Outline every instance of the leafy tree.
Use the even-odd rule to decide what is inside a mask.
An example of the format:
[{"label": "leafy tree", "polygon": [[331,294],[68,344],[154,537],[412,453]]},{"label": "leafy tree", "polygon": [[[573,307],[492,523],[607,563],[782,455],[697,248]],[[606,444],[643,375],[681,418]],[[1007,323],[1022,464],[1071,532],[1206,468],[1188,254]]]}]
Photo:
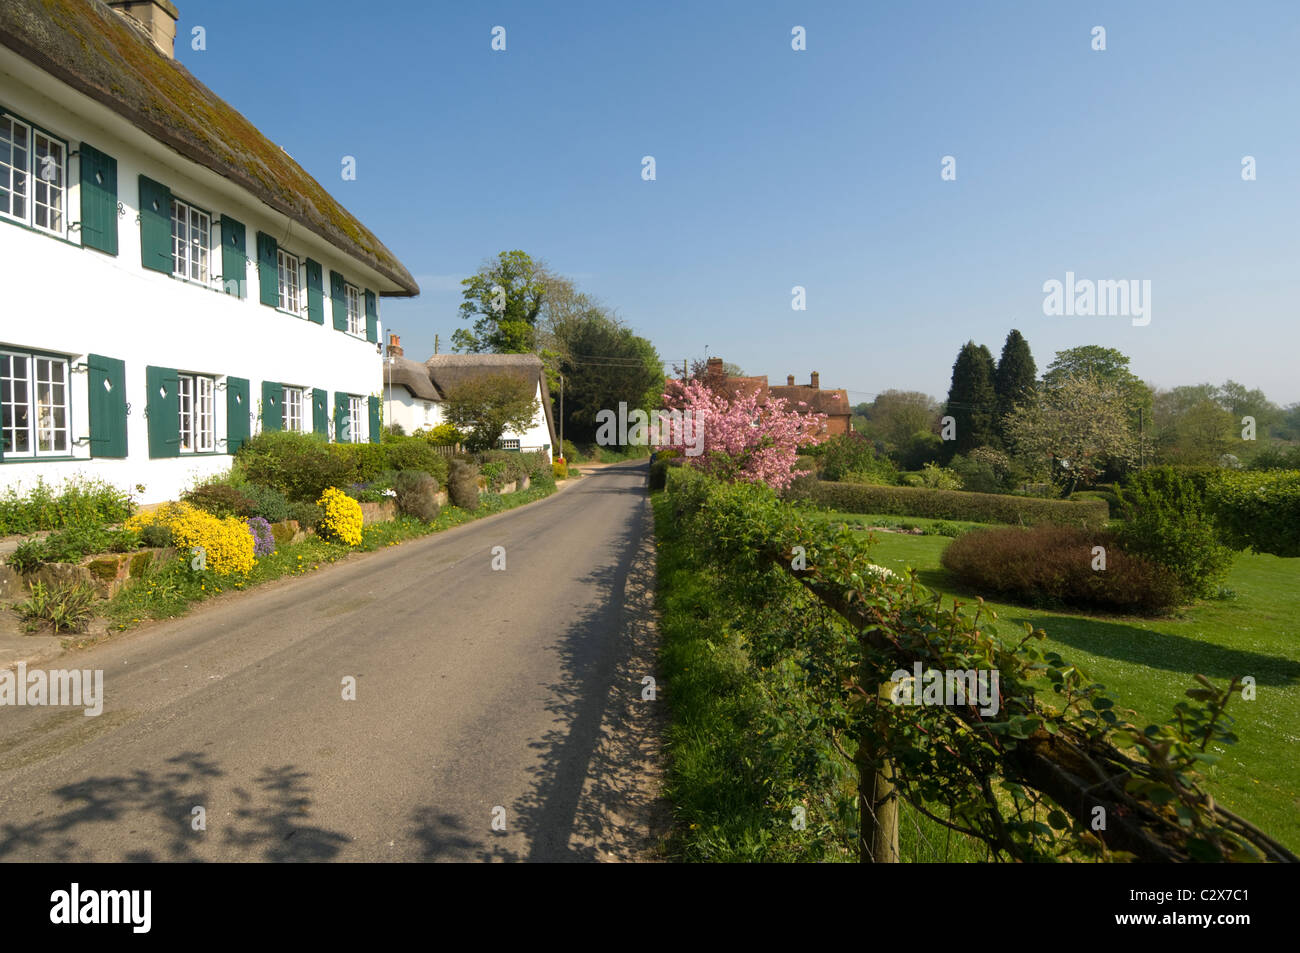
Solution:
[{"label": "leafy tree", "polygon": [[1081,376],[1058,379],[1055,387],[1037,395],[1036,399],[1012,412],[1007,418],[1006,429],[1020,459],[1031,472],[1040,473],[1047,469],[1069,495],[1080,482],[1093,483],[1107,465],[1127,466],[1137,457],[1137,443],[1123,404],[1120,386],[1112,381]]},{"label": "leafy tree", "polygon": [[1216,389],[1211,384],[1178,387],[1157,393],[1153,400],[1152,422],[1156,454],[1163,462],[1188,464],[1213,464],[1225,453],[1238,448],[1233,438],[1239,431],[1234,422],[1237,418],[1218,403]]},{"label": "leafy tree", "polygon": [[459,312],[462,319],[473,322],[473,331],[458,327],[451,338],[455,351],[478,353],[528,353],[534,349],[537,323],[550,277],[544,264],[535,261],[522,250],[502,251],[495,261],[486,261],[477,273],[463,281],[463,299]]},{"label": "leafy tree", "polygon": [[995,422],[997,401],[994,385],[995,368],[992,356],[987,347],[969,341],[961,350],[953,366],[951,383],[946,406],[946,413],[954,418],[956,425],[955,441],[946,442],[951,454],[966,453],[979,446],[1001,446]]},{"label": "leafy tree", "polygon": [[929,395],[921,392],[890,389],[878,395],[870,404],[861,404],[866,420],[863,430],[866,435],[883,444],[887,452],[894,456],[900,454],[909,446],[915,433],[937,430],[939,417],[939,404]]},{"label": "leafy tree", "polygon": [[[566,438],[581,442],[595,440],[598,412],[606,409],[617,412],[620,401],[632,408],[648,409],[657,407],[664,382],[663,365],[657,352],[650,342],[634,333],[617,319],[598,307],[590,307],[566,318],[553,329],[559,351],[555,369],[564,377],[564,421]],[[558,407],[558,388],[551,396]]]},{"label": "leafy tree", "polygon": [[460,430],[469,432],[465,442],[467,448],[474,451],[493,449],[507,430],[524,431],[530,427],[539,410],[539,403],[535,395],[535,385],[528,378],[508,373],[498,373],[472,377],[447,390],[443,407],[444,417]]},{"label": "leafy tree", "polygon": [[1003,430],[1005,417],[1018,405],[1031,399],[1036,389],[1037,370],[1028,343],[1018,330],[1012,329],[1008,334],[996,369],[994,383],[997,400],[997,428],[1001,436],[1005,437]]},{"label": "leafy tree", "polygon": [[1140,411],[1149,417],[1152,409],[1153,390],[1128,369],[1130,359],[1120,351],[1095,345],[1086,345],[1059,351],[1043,375],[1042,386],[1048,390],[1056,389],[1071,379],[1090,377],[1102,384],[1111,384],[1127,412],[1131,428],[1137,432]]}]

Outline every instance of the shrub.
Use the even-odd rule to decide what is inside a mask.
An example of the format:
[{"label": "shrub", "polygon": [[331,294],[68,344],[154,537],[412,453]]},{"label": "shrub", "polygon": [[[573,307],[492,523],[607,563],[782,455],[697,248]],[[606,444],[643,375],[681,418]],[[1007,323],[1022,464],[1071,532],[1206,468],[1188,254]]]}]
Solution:
[{"label": "shrub", "polygon": [[578,448],[572,441],[565,439],[562,444],[562,455],[566,462],[571,463],[579,462],[582,458]]},{"label": "shrub", "polygon": [[471,462],[455,458],[451,463],[448,487],[450,501],[456,506],[469,511],[477,510],[479,504],[478,487],[478,468]]},{"label": "shrub", "polygon": [[489,489],[495,492],[500,490],[506,481],[505,478],[506,468],[503,462],[489,462],[481,465],[479,469],[480,474],[487,482]]},{"label": "shrub", "polygon": [[39,581],[34,584],[29,598],[15,606],[29,632],[47,625],[55,632],[82,632],[93,615],[92,605],[95,595],[94,587],[84,582],[79,582],[50,587]]},{"label": "shrub", "polygon": [[1008,492],[1017,471],[1011,460],[1005,453],[990,447],[978,447],[963,455],[955,455],[950,464],[950,468],[960,479],[962,488],[970,491],[992,493]]},{"label": "shrub", "polygon": [[414,435],[435,446],[452,446],[463,443],[466,435],[454,425],[449,423],[442,423],[428,430],[417,430]]},{"label": "shrub", "polygon": [[1222,473],[1208,486],[1207,499],[1209,508],[1226,542],[1238,548],[1285,557],[1300,557],[1300,471],[1269,470]]},{"label": "shrub", "polygon": [[221,483],[209,482],[197,486],[183,495],[182,499],[196,507],[219,517],[246,517],[253,511],[254,501],[243,492],[231,486]]},{"label": "shrub", "polygon": [[43,540],[38,538],[29,538],[18,543],[16,548],[6,559],[6,564],[15,571],[24,574],[35,571],[45,561],[44,556],[45,552]]},{"label": "shrub", "polygon": [[140,541],[142,546],[154,548],[164,548],[174,546],[175,542],[170,526],[163,523],[151,523],[140,528]]},{"label": "shrub", "polygon": [[1111,519],[1118,519],[1122,517],[1123,509],[1118,496],[1113,490],[1099,490],[1076,491],[1070,494],[1069,500],[1080,501],[1101,501],[1106,503]]},{"label": "shrub", "polygon": [[66,481],[58,491],[38,477],[34,487],[21,494],[11,486],[0,499],[0,535],[27,533],[84,524],[120,523],[134,513],[134,504],[129,494],[104,481],[91,479],[74,479]]},{"label": "shrub", "polygon": [[276,549],[276,542],[269,523],[265,518],[255,516],[247,519],[246,524],[254,540],[254,557],[262,557],[274,553]]},{"label": "shrub", "polygon": [[[963,582],[983,594],[994,594],[1034,605],[1053,604],[1141,613],[1165,612],[1183,600],[1183,591],[1174,575],[1156,563],[1124,552],[1111,532],[1045,525],[1028,529],[1008,528],[975,530],[954,540],[942,554],[941,564]],[[1105,547],[1106,569],[1093,569],[1095,546]]]},{"label": "shrub", "polygon": [[279,522],[289,518],[289,503],[284,494],[274,488],[254,484],[250,484],[241,489],[251,502],[252,506],[249,515],[263,518],[270,523]]},{"label": "shrub", "polygon": [[978,522],[1031,525],[1046,524],[1085,526],[1098,529],[1105,526],[1108,516],[1105,504],[1100,501],[1079,502],[1038,499],[1018,496],[929,489],[920,487],[890,487],[816,481],[810,488],[809,498],[812,502],[845,512],[868,513]]},{"label": "shrub", "polygon": [[1233,552],[1220,542],[1202,490],[1198,486],[1202,475],[1181,473],[1168,465],[1139,471],[1118,492],[1127,522],[1117,530],[1119,541],[1128,552],[1145,557],[1169,570],[1189,593],[1196,596],[1212,596],[1223,580],[1231,564]]},{"label": "shrub", "polygon": [[403,471],[397,475],[394,485],[397,506],[400,513],[414,517],[424,522],[431,522],[439,516],[440,506],[437,499],[438,483],[432,475],[422,471]]},{"label": "shrub", "polygon": [[395,471],[414,470],[426,472],[441,483],[446,480],[448,472],[447,458],[437,452],[429,442],[415,437],[407,437],[388,441],[382,445],[386,455],[386,464],[384,468]]},{"label": "shrub", "polygon": [[10,567],[21,573],[32,572],[43,563],[60,562],[77,562],[87,555],[109,552],[129,552],[139,547],[140,539],[138,533],[128,529],[116,530],[101,526],[83,525],[52,533],[43,539],[30,539],[22,541],[7,560]]},{"label": "shrub", "polygon": [[348,462],[331,448],[371,445],[328,444],[321,435],[280,431],[259,433],[243,444],[238,452],[239,464],[249,482],[272,487],[282,492],[292,501],[316,500],[327,487],[343,486],[353,481]]},{"label": "shrub", "polygon": [[360,504],[335,487],[325,489],[317,503],[323,514],[318,525],[318,533],[324,538],[338,541],[350,546],[360,545],[362,539],[363,517]]},{"label": "shrub", "polygon": [[1277,444],[1261,448],[1249,461],[1246,467],[1250,470],[1300,470],[1300,445],[1289,446]]},{"label": "shrub", "polygon": [[665,489],[667,481],[667,475],[670,468],[685,466],[685,459],[679,455],[657,455],[650,465],[648,480],[648,490],[660,490]]},{"label": "shrub", "polygon": [[563,457],[554,461],[553,466],[553,477],[558,480],[563,480],[568,478],[569,472],[568,463]]},{"label": "shrub", "polygon": [[399,423],[394,422],[383,427],[381,433],[381,441],[386,441],[391,438],[406,436],[404,427]]},{"label": "shrub", "polygon": [[892,463],[884,458],[877,457],[870,440],[857,431],[850,432],[832,437],[821,445],[822,478],[829,481],[846,480],[851,473],[861,477],[853,482],[892,484],[897,483],[897,473]]},{"label": "shrub", "polygon": [[313,530],[318,527],[324,515],[319,505],[314,502],[302,502],[290,504],[288,519],[292,519],[298,522],[301,530]]},{"label": "shrub", "polygon": [[170,528],[176,547],[184,549],[203,548],[207,568],[218,575],[246,573],[252,570],[254,563],[254,541],[244,521],[236,518],[221,518],[197,508],[186,502],[165,504],[152,512],[134,515],[126,524],[126,528],[141,531],[148,525],[162,523]]}]

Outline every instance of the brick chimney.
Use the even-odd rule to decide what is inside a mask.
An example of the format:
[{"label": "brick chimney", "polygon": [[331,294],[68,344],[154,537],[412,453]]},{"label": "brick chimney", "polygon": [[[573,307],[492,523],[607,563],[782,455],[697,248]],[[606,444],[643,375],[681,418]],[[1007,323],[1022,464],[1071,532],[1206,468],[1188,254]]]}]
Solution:
[{"label": "brick chimney", "polygon": [[162,53],[170,59],[174,59],[174,46],[179,10],[168,0],[107,0],[109,6],[125,17],[135,22],[149,37]]},{"label": "brick chimney", "polygon": [[811,388],[815,389],[819,389],[819,373],[815,371],[811,372],[810,383]]},{"label": "brick chimney", "polygon": [[795,386],[795,378],[793,374],[789,374],[787,377],[787,386]]},{"label": "brick chimney", "polygon": [[723,367],[723,360],[719,357],[709,357],[706,363],[706,379],[710,381],[720,381],[726,377]]},{"label": "brick chimney", "polygon": [[400,339],[398,335],[390,332],[387,350],[389,356],[394,356],[398,357],[403,356],[404,352],[400,344]]}]

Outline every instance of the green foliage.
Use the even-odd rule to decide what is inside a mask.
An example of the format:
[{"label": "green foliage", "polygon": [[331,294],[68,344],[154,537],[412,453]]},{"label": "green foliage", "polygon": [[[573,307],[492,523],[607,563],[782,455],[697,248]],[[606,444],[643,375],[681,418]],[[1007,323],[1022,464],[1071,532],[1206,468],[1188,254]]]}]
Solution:
[{"label": "green foliage", "polygon": [[1220,542],[1216,528],[1197,478],[1167,466],[1150,468],[1133,474],[1117,492],[1127,521],[1116,531],[1124,550],[1155,562],[1171,571],[1188,593],[1203,597],[1212,596],[1224,579],[1232,562],[1232,551]]},{"label": "green foliage", "polygon": [[285,494],[288,499],[295,502],[317,500],[326,488],[344,486],[352,482],[352,469],[337,449],[345,444],[329,444],[322,435],[282,431],[264,431],[245,442],[238,451],[237,461],[249,482],[271,487]]},{"label": "green foliage", "polygon": [[120,523],[133,514],[135,507],[131,496],[105,481],[90,479],[69,479],[57,490],[38,477],[34,486],[22,494],[11,485],[0,498],[0,535],[22,534],[84,524]]},{"label": "green foliage", "polygon": [[945,443],[938,434],[927,431],[921,431],[913,434],[895,456],[901,470],[910,471],[920,470],[925,464],[940,461],[945,452]]},{"label": "green foliage", "polygon": [[[384,470],[398,471],[415,470],[426,472],[439,482],[445,481],[448,470],[447,458],[436,451],[430,443],[415,437],[391,439],[380,445],[384,464],[377,478],[382,478]],[[373,475],[370,480],[376,480]]]},{"label": "green foliage", "polygon": [[435,446],[452,446],[463,443],[466,435],[453,424],[444,422],[428,430],[417,430],[415,435]]},{"label": "green foliage", "polygon": [[259,516],[272,523],[279,522],[289,518],[289,502],[283,493],[273,488],[254,484],[246,484],[242,489],[243,493],[251,502],[250,516]]},{"label": "green foliage", "polygon": [[[896,460],[905,455],[916,434],[933,434],[938,442],[937,430],[940,414],[939,405],[929,394],[913,391],[888,390],[876,396],[870,404],[858,404],[860,416],[855,418],[855,427],[872,440],[880,442],[888,453]],[[916,463],[917,468],[925,460]]]},{"label": "green foliage", "polygon": [[479,469],[481,476],[486,479],[490,490],[497,493],[503,487],[506,481],[506,468],[504,462],[489,462],[481,465]]},{"label": "green foliage", "polygon": [[539,411],[535,384],[529,377],[503,372],[472,376],[447,389],[442,411],[450,423],[469,433],[464,442],[469,450],[487,450],[495,448],[506,430],[521,432],[528,430]]},{"label": "green foliage", "polygon": [[93,615],[94,588],[86,583],[80,582],[49,587],[39,581],[33,585],[29,598],[15,606],[28,631],[35,631],[47,626],[55,633],[84,631]]},{"label": "green foliage", "polygon": [[1000,441],[997,419],[997,396],[994,386],[995,368],[992,356],[987,347],[969,341],[962,348],[953,366],[951,383],[945,408],[946,414],[953,417],[956,423],[955,439],[946,445],[950,453],[964,453],[981,446],[998,446]]},{"label": "green foliage", "polygon": [[1028,497],[912,487],[892,487],[834,483],[819,481],[812,488],[810,500],[815,503],[846,512],[886,514],[979,522],[1033,525],[1045,523],[1102,528],[1108,519],[1107,507],[1100,501],[1078,502],[1040,499]]},{"label": "green foliage", "polygon": [[1284,557],[1300,557],[1300,471],[1222,471],[1208,484],[1208,506],[1227,543],[1237,548]]},{"label": "green foliage", "polygon": [[398,474],[394,482],[395,500],[400,513],[428,523],[437,518],[441,508],[437,500],[438,484],[435,478],[428,472],[409,470]]},{"label": "green foliage", "polygon": [[[822,443],[821,459],[823,480],[889,484],[897,483],[897,474],[893,465],[888,459],[877,456],[870,440],[855,431],[835,436]],[[855,479],[849,480],[851,474]]]},{"label": "green foliage", "polygon": [[196,507],[219,517],[231,517],[246,518],[253,514],[254,502],[247,494],[238,489],[222,483],[210,482],[200,484],[182,495],[182,499]]},{"label": "green foliage", "polygon": [[462,281],[463,299],[459,312],[462,320],[473,322],[473,329],[459,328],[453,333],[453,346],[456,350],[478,353],[529,353],[534,347],[537,321],[545,297],[548,274],[544,264],[535,261],[522,250],[501,251],[495,261],[485,262],[477,273]]},{"label": "green foliage", "polygon": [[[966,534],[945,549],[940,563],[960,580],[983,595],[995,594],[1038,607],[1063,605],[1123,612],[1159,614],[1186,600],[1175,576],[1155,563],[1123,552],[1112,533],[1046,525],[1025,529],[985,529]],[[1105,548],[1105,569],[1093,569],[1096,546]]]},{"label": "green foliage", "polygon": [[1280,444],[1276,444],[1263,447],[1250,458],[1247,468],[1251,470],[1300,470],[1300,445],[1288,446]]},{"label": "green foliage", "polygon": [[1006,436],[1003,432],[1003,419],[1017,407],[1031,400],[1036,389],[1037,370],[1028,343],[1018,330],[1013,329],[1008,333],[995,373],[994,380],[997,408],[996,428],[1003,437],[1003,445],[1007,444]]},{"label": "green foliage", "polygon": [[41,564],[54,562],[75,563],[89,555],[111,552],[120,553],[131,552],[140,546],[140,536],[135,531],[110,529],[101,525],[77,525],[64,530],[52,533],[43,539],[25,539],[8,558],[7,563],[18,572],[26,573],[36,570]]},{"label": "green foliage", "polygon": [[[1028,625],[1007,633],[981,606],[972,613],[911,581],[897,580],[870,565],[870,538],[810,525],[761,486],[719,484],[693,469],[670,470],[661,529],[687,548],[709,584],[746,611],[732,626],[749,658],[738,685],[757,684],[769,670],[782,670],[798,681],[777,684],[789,697],[786,719],[756,737],[737,764],[764,763],[764,752],[777,752],[778,784],[767,789],[769,810],[785,824],[800,792],[824,792],[810,774],[820,759],[793,761],[821,749],[841,769],[855,748],[859,783],[869,788],[874,766],[889,761],[901,800],[949,820],[1001,860],[1134,859],[1260,860],[1266,856],[1285,859],[1268,840],[1218,810],[1205,794],[1203,770],[1218,759],[1217,750],[1236,741],[1224,708],[1240,687],[1240,679],[1220,688],[1202,676],[1164,724],[1132,725],[1114,695],[1056,653],[1037,647],[1047,634]],[[916,664],[937,672],[997,672],[999,706],[978,710],[974,699],[945,704],[910,704],[881,698],[881,686],[907,687],[899,678]],[[1090,805],[1104,802],[1110,815],[1126,817],[1124,831],[1094,832]],[[845,817],[825,826],[827,836],[843,835]],[[1092,782],[1097,772],[1123,788]],[[716,646],[724,633],[705,623]],[[1056,696],[1041,702],[1045,682]],[[1139,758],[1124,757],[1124,748],[1138,748]],[[781,624],[783,616],[804,624]]]},{"label": "green foliage", "polygon": [[563,448],[562,455],[567,462],[572,464],[580,461],[582,458],[578,448],[571,440],[566,438],[563,442]]},{"label": "green foliage", "polygon": [[45,561],[45,550],[43,538],[29,538],[18,543],[15,549],[6,559],[6,564],[16,572],[24,574],[35,571]]},{"label": "green foliage", "polygon": [[471,512],[477,509],[479,505],[478,481],[479,471],[476,465],[468,461],[460,459],[453,459],[450,465],[448,487],[450,502],[460,508]]},{"label": "green foliage", "polygon": [[[564,380],[564,433],[577,441],[595,441],[597,434],[597,415],[602,409],[617,412],[620,402],[626,403],[629,409],[638,408],[648,411],[659,406],[664,383],[663,368],[659,355],[650,341],[638,335],[598,304],[589,301],[586,306],[552,321],[553,346],[556,353],[554,369]],[[570,463],[577,460],[566,453],[566,458]],[[598,355],[601,360],[593,361],[591,355]]]},{"label": "green foliage", "polygon": [[140,529],[140,544],[145,547],[156,548],[166,548],[174,545],[174,536],[170,525],[162,522],[148,523]]},{"label": "green foliage", "polygon": [[298,522],[300,529],[305,531],[316,528],[324,517],[324,513],[318,504],[313,500],[303,500],[289,504],[289,518]]}]

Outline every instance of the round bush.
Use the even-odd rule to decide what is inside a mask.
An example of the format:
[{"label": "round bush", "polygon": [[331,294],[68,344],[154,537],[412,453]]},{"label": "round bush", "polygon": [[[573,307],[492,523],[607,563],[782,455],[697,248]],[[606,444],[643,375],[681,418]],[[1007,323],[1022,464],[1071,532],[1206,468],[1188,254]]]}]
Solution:
[{"label": "round bush", "polygon": [[431,522],[439,516],[440,508],[437,498],[438,484],[432,475],[422,471],[403,471],[397,475],[393,486],[398,509],[402,514],[411,516],[425,522]]},{"label": "round bush", "polygon": [[468,511],[475,511],[479,506],[478,486],[478,467],[465,460],[453,459],[450,465],[448,489],[450,499],[453,504]]},{"label": "round bush", "polygon": [[244,518],[252,512],[254,503],[246,494],[231,486],[219,483],[208,483],[197,486],[183,495],[183,500],[200,509],[219,517],[235,517]]},{"label": "round bush", "polygon": [[[1149,614],[1164,612],[1186,599],[1176,576],[1155,562],[1124,552],[1113,533],[1064,526],[1044,525],[1028,529],[1004,528],[972,531],[954,540],[943,553],[940,563],[960,580],[982,594],[1002,596],[1033,605],[1055,604]],[[1105,569],[1094,569],[1097,546],[1104,547]]]},{"label": "round bush", "polygon": [[318,533],[325,538],[338,541],[350,546],[357,546],[362,542],[363,516],[360,504],[339,489],[331,487],[326,489],[317,502],[322,511],[323,515],[318,526]]},{"label": "round bush", "polygon": [[271,523],[279,522],[290,518],[290,505],[283,493],[271,487],[256,485],[249,485],[242,488],[242,492],[252,503],[252,508],[249,515],[260,517]]}]

